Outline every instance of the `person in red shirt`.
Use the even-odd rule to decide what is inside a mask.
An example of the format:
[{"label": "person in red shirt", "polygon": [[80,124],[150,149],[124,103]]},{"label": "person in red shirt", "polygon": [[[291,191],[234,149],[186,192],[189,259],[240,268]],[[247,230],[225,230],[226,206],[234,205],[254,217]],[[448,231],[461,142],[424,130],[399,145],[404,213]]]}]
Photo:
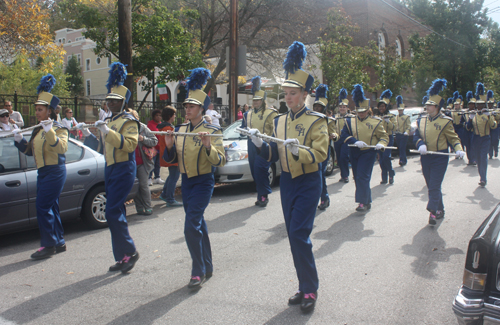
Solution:
[{"label": "person in red shirt", "polygon": [[[154,159],[154,168],[149,175],[149,179],[148,183],[149,185],[156,184],[163,184],[166,182],[160,178],[160,156],[156,155],[153,159]],[[148,122],[147,127],[152,131],[158,131],[158,126],[162,121],[162,111],[158,109],[153,110],[151,115],[153,119]],[[160,146],[158,145],[154,147],[160,152]],[[157,138],[160,139],[160,136],[157,135]],[[154,172],[154,181],[152,177]]]}]

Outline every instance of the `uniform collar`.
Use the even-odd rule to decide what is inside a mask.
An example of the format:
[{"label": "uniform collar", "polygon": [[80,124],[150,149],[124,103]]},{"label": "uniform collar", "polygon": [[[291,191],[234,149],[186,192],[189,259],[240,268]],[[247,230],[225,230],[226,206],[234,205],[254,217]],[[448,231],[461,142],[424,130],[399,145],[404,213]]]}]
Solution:
[{"label": "uniform collar", "polygon": [[290,110],[290,118],[291,116],[292,120],[294,120],[298,118],[302,115],[307,111],[307,106],[306,108],[305,103],[304,105],[298,112],[294,114],[292,110]]},{"label": "uniform collar", "polygon": [[368,114],[367,115],[364,119],[362,119],[358,116],[356,116],[357,119],[362,122],[371,116]]},{"label": "uniform collar", "polygon": [[432,117],[429,115],[428,114],[428,118],[431,122],[434,121],[441,116],[441,113],[437,113],[439,114],[436,114],[436,116]]},{"label": "uniform collar", "polygon": [[123,111],[114,116],[112,114],[111,119],[111,121],[114,121],[119,118],[126,113],[124,112],[126,111]]},{"label": "uniform collar", "polygon": [[194,131],[193,130],[198,128],[199,127],[203,124],[207,122],[206,121],[202,116],[202,118],[199,123],[195,126],[194,127],[190,120],[189,123],[189,127],[190,131]]}]

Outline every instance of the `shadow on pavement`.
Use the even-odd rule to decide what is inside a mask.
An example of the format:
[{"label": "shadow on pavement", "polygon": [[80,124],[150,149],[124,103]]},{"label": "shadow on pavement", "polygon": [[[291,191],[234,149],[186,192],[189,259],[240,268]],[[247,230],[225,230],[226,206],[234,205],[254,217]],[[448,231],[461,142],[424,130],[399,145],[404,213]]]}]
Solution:
[{"label": "shadow on pavement", "polygon": [[438,229],[442,220],[435,226],[426,225],[414,236],[411,244],[407,244],[401,247],[403,254],[410,256],[414,256],[415,260],[411,264],[413,272],[419,276],[428,279],[436,278],[435,270],[440,262],[449,262],[451,255],[464,254],[462,250],[458,248],[446,248],[446,242],[439,236]]},{"label": "shadow on pavement", "polygon": [[274,245],[287,238],[287,233],[285,224],[284,222],[280,224],[279,224],[274,227],[270,229],[266,230],[267,231],[272,233],[272,235],[264,241],[264,244],[270,245]]},{"label": "shadow on pavement", "polygon": [[153,324],[158,319],[169,312],[173,308],[192,296],[195,292],[190,291],[185,287],[183,287],[165,296],[149,302],[140,306],[108,323],[108,325],[137,324],[145,325],[146,324]]},{"label": "shadow on pavement", "polygon": [[8,274],[14,272],[36,265],[43,262],[45,260],[39,260],[27,259],[25,260],[6,265],[0,266],[0,277]]},{"label": "shadow on pavement", "polygon": [[[421,201],[427,202],[428,200],[428,192],[427,187],[425,184],[420,191],[414,191],[410,193],[415,197],[419,197]],[[424,181],[425,183],[425,180]]]},{"label": "shadow on pavement", "polygon": [[473,192],[473,196],[466,196],[466,198],[471,202],[467,202],[467,203],[474,204],[479,204],[482,210],[488,210],[488,211],[492,209],[499,203],[499,199],[495,198],[489,191],[487,188],[477,187]]},{"label": "shadow on pavement", "polygon": [[220,216],[214,219],[206,221],[209,232],[220,233],[224,233],[231,230],[245,226],[245,221],[251,217],[254,214],[260,211],[262,208],[255,206],[251,206],[245,208],[230,212],[226,214]]},{"label": "shadow on pavement", "polygon": [[122,278],[122,275],[115,276],[115,274],[107,273],[102,275],[94,276],[55,290],[34,298],[20,304],[1,313],[0,316],[5,319],[21,324],[28,323],[53,311],[54,310],[59,308],[67,302],[80,297],[94,290],[112,283]]},{"label": "shadow on pavement", "polygon": [[299,306],[290,306],[263,324],[268,325],[280,325],[284,324],[291,325],[296,325],[307,324],[310,318],[313,314],[313,312],[306,314],[302,313]]},{"label": "shadow on pavement", "polygon": [[372,195],[372,200],[378,198],[384,197],[387,196],[386,191],[389,186],[393,186],[392,185],[384,184],[379,184],[371,189]]},{"label": "shadow on pavement", "polygon": [[313,239],[327,240],[327,242],[322,244],[314,253],[315,258],[321,258],[330,255],[341,247],[344,242],[351,241],[359,241],[374,234],[374,230],[364,230],[364,223],[363,225],[364,216],[356,212],[354,212],[345,218],[340,220],[335,223],[328,229],[314,234]]}]

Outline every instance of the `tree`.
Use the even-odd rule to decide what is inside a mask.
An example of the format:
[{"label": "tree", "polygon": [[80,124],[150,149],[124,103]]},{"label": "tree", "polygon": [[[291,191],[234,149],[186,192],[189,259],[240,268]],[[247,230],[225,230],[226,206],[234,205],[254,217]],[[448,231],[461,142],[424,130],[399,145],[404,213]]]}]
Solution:
[{"label": "tree", "polygon": [[379,60],[373,67],[378,77],[378,81],[375,87],[379,92],[389,89],[396,95],[401,94],[402,90],[413,86],[413,65],[411,61],[402,58],[397,55],[396,50],[394,46],[390,46],[383,49],[383,54],[379,54]]},{"label": "tree", "polygon": [[76,55],[72,55],[68,62],[66,67],[65,72],[68,75],[66,79],[68,83],[68,90],[71,92],[72,96],[79,96],[83,95],[84,89],[83,77],[82,77],[80,65],[78,63]]},{"label": "tree", "polygon": [[373,43],[366,47],[352,46],[353,39],[352,35],[358,31],[358,27],[353,24],[350,18],[342,7],[340,1],[336,1],[335,6],[328,11],[328,24],[323,34],[318,40],[320,50],[321,68],[322,69],[325,83],[329,86],[329,92],[328,96],[334,107],[338,105],[338,95],[341,88],[346,88],[349,92],[354,84],[363,84],[366,91],[370,91],[370,75],[367,67],[374,66],[378,56],[378,51]]}]

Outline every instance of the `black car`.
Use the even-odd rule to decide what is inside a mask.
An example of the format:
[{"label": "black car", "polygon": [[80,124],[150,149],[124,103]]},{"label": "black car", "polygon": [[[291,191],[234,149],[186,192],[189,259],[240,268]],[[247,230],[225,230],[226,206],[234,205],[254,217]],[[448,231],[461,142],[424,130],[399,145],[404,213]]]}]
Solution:
[{"label": "black car", "polygon": [[469,243],[466,259],[463,279],[463,283],[453,303],[453,310],[458,320],[458,324],[476,325],[481,324],[500,324],[500,215],[500,204],[498,204],[488,217],[476,231]]}]

